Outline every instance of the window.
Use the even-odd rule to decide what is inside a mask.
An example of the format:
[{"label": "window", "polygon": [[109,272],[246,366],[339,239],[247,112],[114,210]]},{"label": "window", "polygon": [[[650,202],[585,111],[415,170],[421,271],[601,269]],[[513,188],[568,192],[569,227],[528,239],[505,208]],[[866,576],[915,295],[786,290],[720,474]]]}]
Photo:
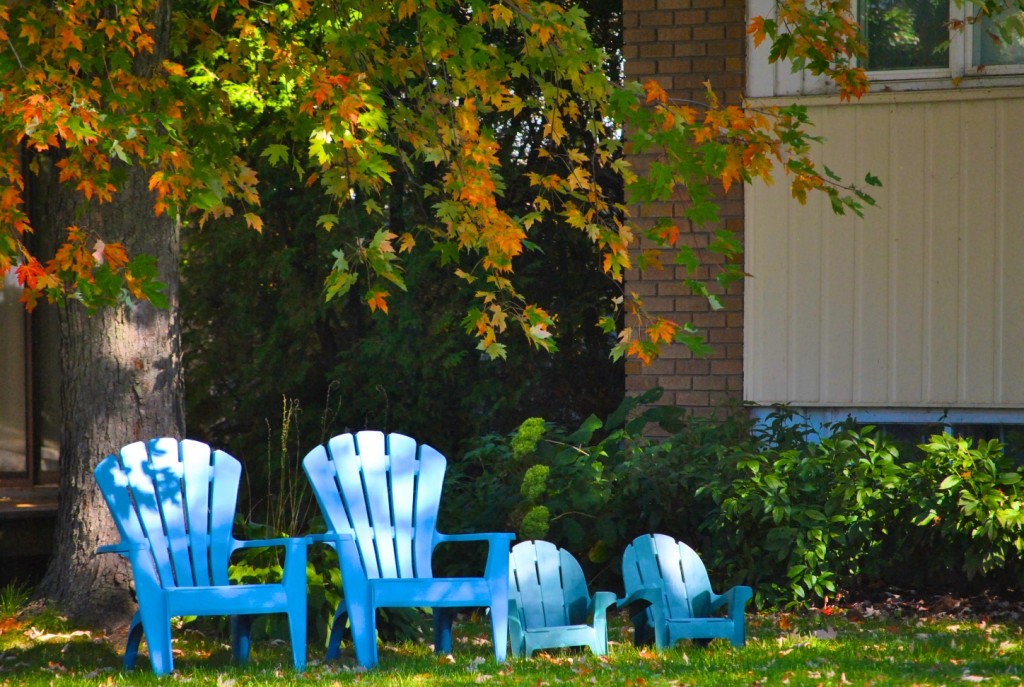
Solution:
[{"label": "window", "polygon": [[20,301],[20,291],[13,269],[4,278],[0,286],[0,486],[32,486],[56,481],[59,451],[59,354],[55,308],[41,304],[30,317]]},{"label": "window", "polygon": [[946,26],[949,16],[949,3],[942,0],[863,0],[859,6],[858,17],[868,54],[864,67],[870,71],[887,70],[926,69],[946,68],[949,63],[949,34]]},{"label": "window", "polygon": [[[1024,45],[1019,38],[1009,44],[1000,39],[994,21],[986,18],[970,21],[978,12],[973,6],[958,7],[947,0],[860,0],[858,7],[858,20],[863,30],[868,51],[865,67],[879,80],[904,77],[899,72],[922,70],[921,77],[980,75],[988,73],[1024,73]],[[948,27],[951,22],[969,22],[962,31],[950,31]]]},{"label": "window", "polygon": [[[862,66],[868,70],[874,91],[911,90],[938,88],[962,88],[1017,85],[1024,83],[1024,40],[1019,37],[1007,42],[1000,39],[994,21],[983,18],[973,21],[978,9],[969,3],[960,8],[952,0],[854,0],[856,15],[862,29],[868,55]],[[765,44],[756,49],[750,44],[748,67],[748,92],[751,97],[827,93],[835,90],[826,80],[806,74],[791,75],[789,64],[767,65],[767,48]],[[770,15],[774,10],[774,0],[748,0],[750,15]],[[1020,12],[1014,20],[1024,27],[1024,12]],[[950,24],[964,26],[963,30],[950,30]]]},{"label": "window", "polygon": [[18,300],[20,292],[11,269],[6,276],[0,289],[0,367],[0,478],[19,476],[26,472],[25,455],[27,447],[26,426],[27,383],[26,344],[26,317],[23,306]]}]

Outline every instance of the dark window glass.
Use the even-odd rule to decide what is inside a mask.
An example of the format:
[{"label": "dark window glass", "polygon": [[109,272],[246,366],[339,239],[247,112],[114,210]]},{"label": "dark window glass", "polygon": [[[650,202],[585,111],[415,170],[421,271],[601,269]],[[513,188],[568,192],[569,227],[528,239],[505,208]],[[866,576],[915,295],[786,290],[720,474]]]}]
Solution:
[{"label": "dark window glass", "polygon": [[949,0],[865,0],[859,4],[859,18],[867,48],[866,68],[872,71],[935,68],[949,68],[948,40]]},{"label": "dark window glass", "polygon": [[16,282],[14,270],[7,272],[0,289],[0,477],[28,477],[26,422],[27,417],[26,340],[25,334],[26,318],[24,307],[19,301],[21,291]]}]

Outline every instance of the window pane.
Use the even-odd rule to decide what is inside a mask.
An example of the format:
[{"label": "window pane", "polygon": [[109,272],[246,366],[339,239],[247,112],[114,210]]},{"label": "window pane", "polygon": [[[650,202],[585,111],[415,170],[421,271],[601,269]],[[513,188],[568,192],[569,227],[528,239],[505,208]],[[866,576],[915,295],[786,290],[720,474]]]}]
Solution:
[{"label": "window pane", "polygon": [[19,301],[21,291],[16,282],[14,271],[10,270],[0,285],[0,473],[8,476],[27,475],[26,448],[26,371],[25,348],[25,308]]},{"label": "window pane", "polygon": [[33,335],[33,383],[37,448],[40,460],[40,471],[47,477],[46,473],[56,473],[58,468],[60,425],[60,387],[61,375],[58,315],[56,305],[43,302],[38,305],[32,315]]},{"label": "window pane", "polygon": [[973,66],[981,68],[988,66],[1024,64],[1024,39],[1020,35],[1024,29],[1024,13],[1016,13],[1011,17],[1005,20],[1010,33],[1005,40],[999,36],[999,32],[991,19],[985,18],[973,25]]},{"label": "window pane", "polygon": [[949,68],[948,42],[949,0],[865,0],[860,3],[860,20],[868,52],[865,67],[869,70],[889,70],[935,68]]}]

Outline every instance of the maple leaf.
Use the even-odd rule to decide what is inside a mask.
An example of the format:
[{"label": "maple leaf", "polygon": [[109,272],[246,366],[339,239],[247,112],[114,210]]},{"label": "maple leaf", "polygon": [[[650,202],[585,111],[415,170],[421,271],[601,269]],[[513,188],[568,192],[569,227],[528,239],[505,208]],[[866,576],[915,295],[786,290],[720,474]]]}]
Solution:
[{"label": "maple leaf", "polygon": [[105,244],[103,248],[103,256],[106,263],[113,271],[117,272],[128,263],[128,258],[127,253],[124,247],[121,243],[114,243],[110,244]]},{"label": "maple leaf", "polygon": [[244,213],[243,218],[248,227],[259,233],[262,233],[264,224],[262,218],[255,213],[250,212],[248,213]]},{"label": "maple leaf", "polygon": [[668,102],[668,95],[664,88],[656,81],[650,80],[644,84],[644,89],[646,93],[646,103],[658,102],[663,104]]},{"label": "maple leaf", "polygon": [[656,238],[662,245],[675,246],[678,241],[680,234],[680,229],[678,225],[674,223],[671,223],[665,226],[662,226],[656,229]]},{"label": "maple leaf", "polygon": [[752,36],[755,47],[759,47],[763,42],[767,36],[765,28],[765,18],[762,16],[757,16],[752,18],[746,32],[747,34]]},{"label": "maple leaf", "polygon": [[19,285],[32,290],[36,289],[41,279],[45,278],[46,274],[44,267],[37,259],[33,258],[16,269],[16,277]]},{"label": "maple leaf", "polygon": [[163,67],[166,72],[173,76],[185,78],[187,74],[184,68],[181,64],[173,62],[165,59],[162,64]]},{"label": "maple leaf", "polygon": [[373,311],[380,310],[385,313],[388,313],[388,306],[386,300],[389,294],[383,291],[372,291],[367,296],[367,302],[372,312]]}]

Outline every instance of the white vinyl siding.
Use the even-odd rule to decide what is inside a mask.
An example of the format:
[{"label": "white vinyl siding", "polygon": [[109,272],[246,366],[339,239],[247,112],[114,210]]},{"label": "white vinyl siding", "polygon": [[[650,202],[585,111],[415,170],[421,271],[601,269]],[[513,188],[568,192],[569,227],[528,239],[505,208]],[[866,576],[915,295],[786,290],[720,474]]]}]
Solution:
[{"label": "white vinyl siding", "polygon": [[815,133],[828,139],[819,149],[820,159],[847,180],[857,181],[870,171],[880,177],[885,187],[871,190],[879,206],[866,209],[864,218],[834,215],[823,198],[813,198],[803,207],[789,197],[787,180],[779,173],[776,185],[750,184],[745,195],[746,270],[752,275],[745,284],[745,400],[763,404],[781,402],[810,407],[895,408],[1024,408],[1024,201],[1024,88],[868,95],[861,103],[840,105],[829,97],[806,99]]}]

